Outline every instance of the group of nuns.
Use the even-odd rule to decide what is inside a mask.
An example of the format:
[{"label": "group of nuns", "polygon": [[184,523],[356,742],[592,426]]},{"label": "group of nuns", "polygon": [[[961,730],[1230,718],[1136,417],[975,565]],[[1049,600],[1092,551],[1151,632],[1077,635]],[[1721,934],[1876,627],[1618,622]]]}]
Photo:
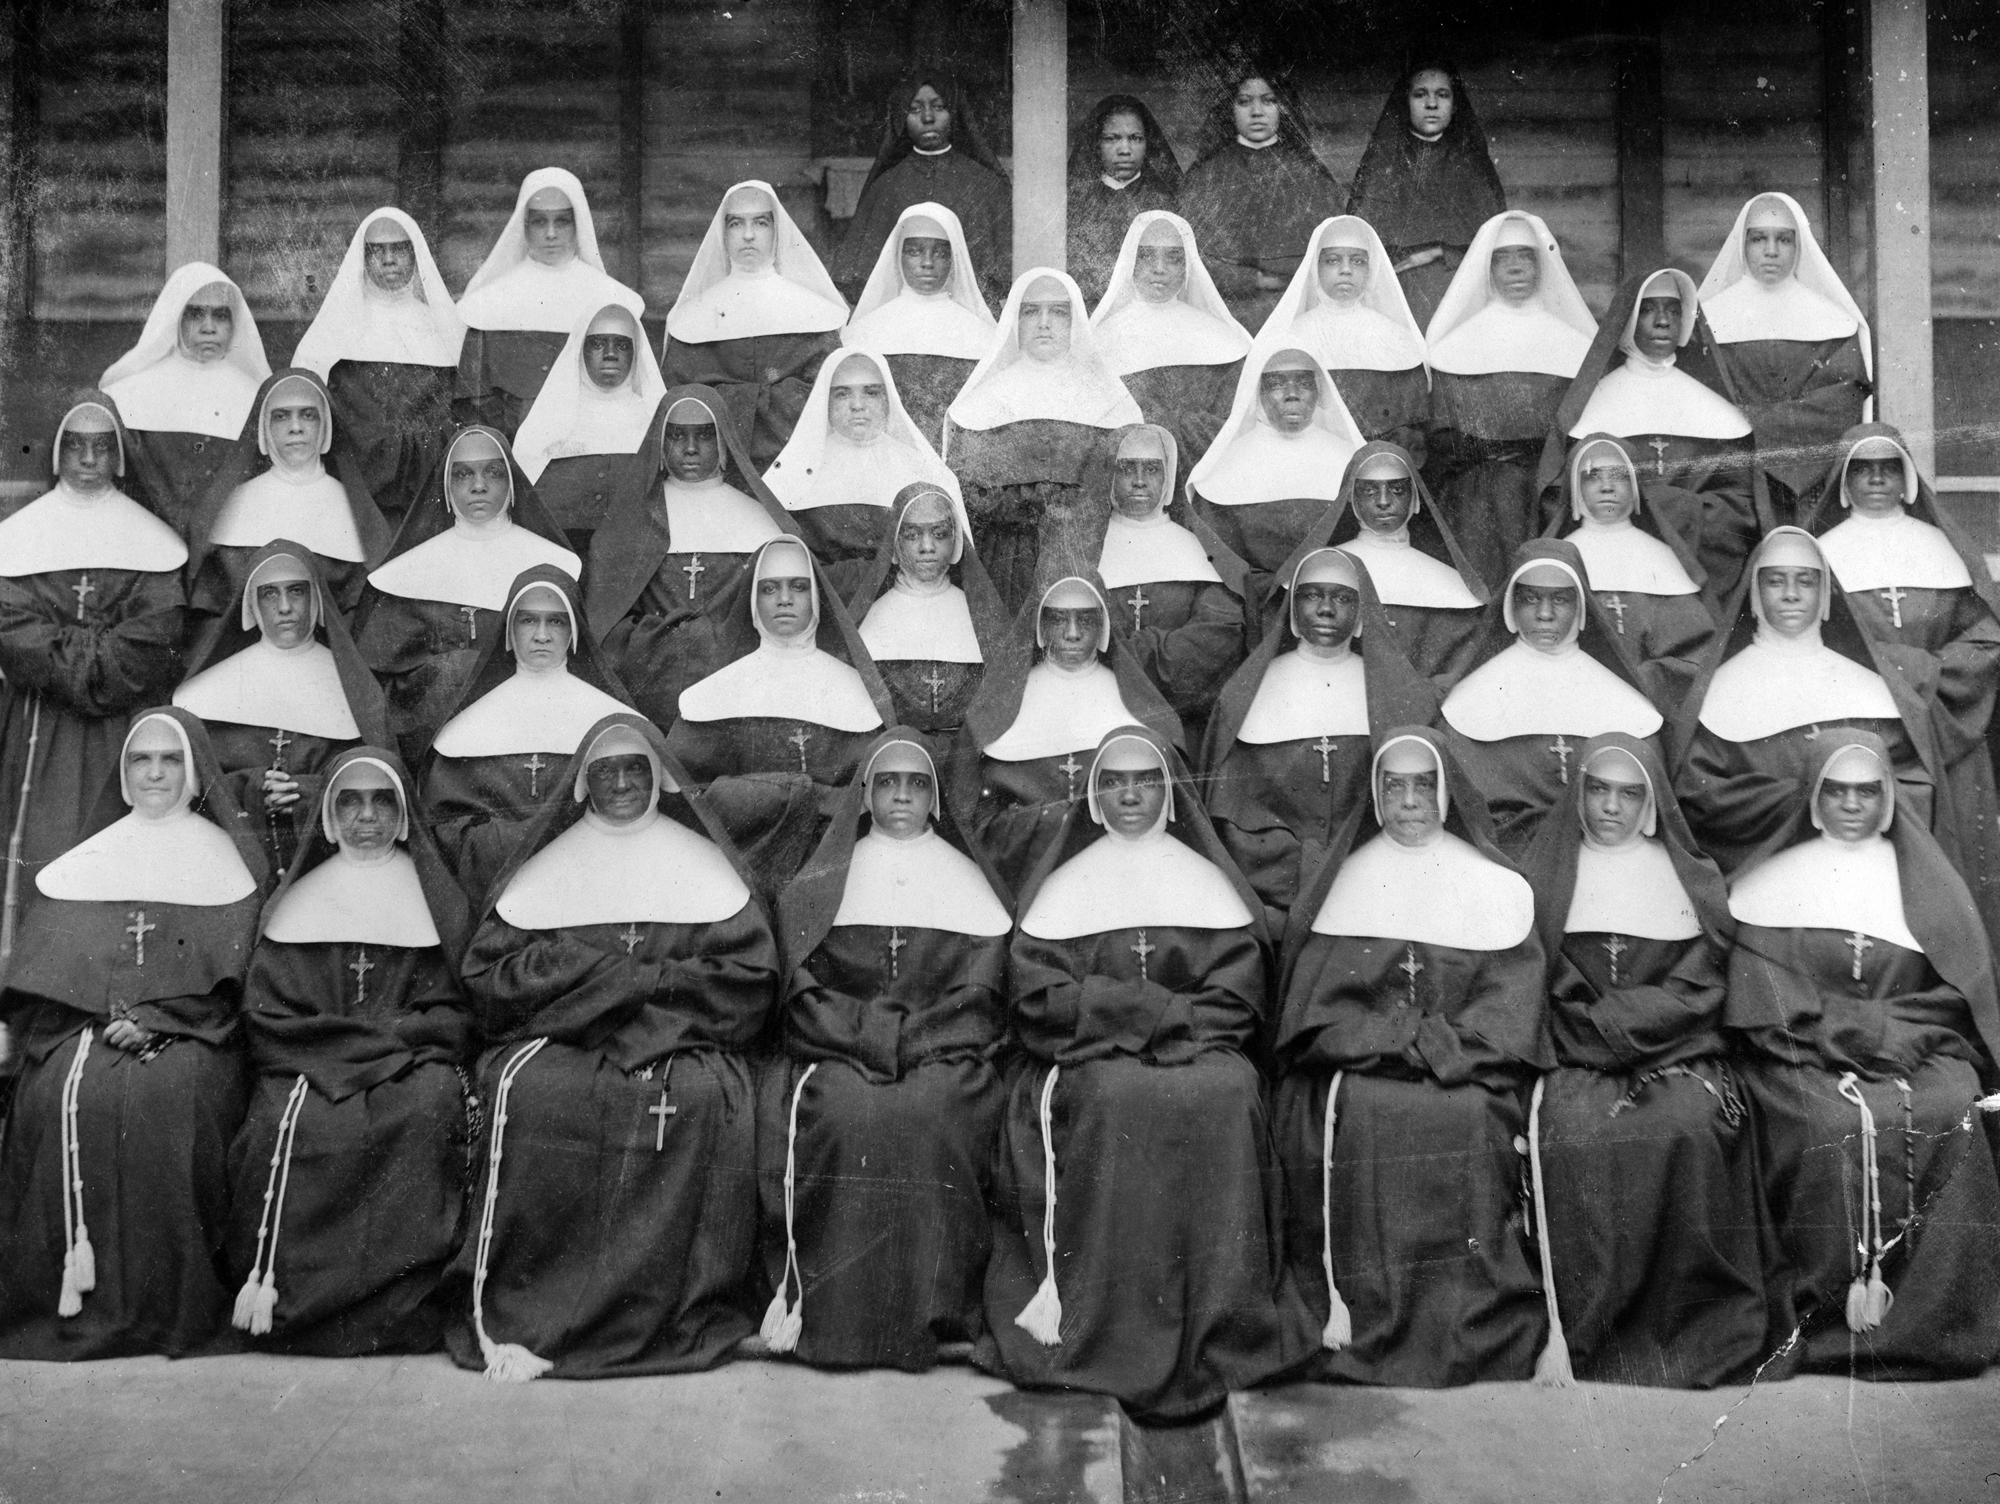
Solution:
[{"label": "group of nuns", "polygon": [[[206,263],[173,274],[136,344],[55,425],[52,490],[0,522],[0,964],[13,1093],[0,1144],[0,1357],[50,1359],[251,1349],[333,1355],[436,1349],[498,1381],[700,1370],[743,1352],[844,1369],[968,1360],[1025,1386],[1094,1390],[1158,1421],[1203,1416],[1229,1391],[1286,1376],[1423,1387],[1532,1377],[1702,1387],[1816,1369],[1904,1379],[1978,1373],[2000,1350],[2000,1188],[1993,1144],[2000,837],[1986,733],[2000,668],[1996,586],[1895,431],[1867,417],[1869,330],[1791,197],[1752,198],[1701,285],[1672,267],[1633,278],[1600,324],[1535,215],[1426,198],[1481,139],[1456,74],[1424,68],[1397,86],[1357,193],[1395,224],[1313,211],[1282,248],[1259,240],[1258,204],[1297,218],[1305,136],[1285,90],[1249,75],[1217,107],[1232,134],[1186,175],[1238,203],[1230,248],[1205,260],[1190,219],[1157,205],[1131,215],[1095,306],[1056,268],[1017,277],[996,320],[954,193],[998,168],[951,158],[964,94],[936,73],[892,109],[877,178],[930,196],[862,206],[880,227],[853,308],[768,183],[724,195],[653,353],[639,296],[605,274],[582,184],[560,168],[529,173],[498,242],[455,303],[416,223],[395,208],[365,218],[290,366],[272,371],[242,292]],[[1104,168],[1156,161],[1148,112],[1098,111]]]}]

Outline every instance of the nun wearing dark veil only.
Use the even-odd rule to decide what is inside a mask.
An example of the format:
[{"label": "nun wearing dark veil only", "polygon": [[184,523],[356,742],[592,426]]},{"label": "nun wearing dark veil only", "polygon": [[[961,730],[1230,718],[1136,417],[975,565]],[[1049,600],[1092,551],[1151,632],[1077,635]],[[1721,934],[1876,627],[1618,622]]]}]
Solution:
[{"label": "nun wearing dark veil only", "polygon": [[991,1240],[986,1199],[1003,1097],[999,1064],[1008,1035],[1005,968],[1012,918],[1004,892],[943,807],[943,788],[928,740],[906,726],[878,736],[839,800],[820,848],[779,900],[779,932],[784,961],[783,1052],[760,1087],[760,1155],[767,1210],[766,1266],[777,1289],[761,1330],[766,1345],[823,1366],[928,1369],[944,1345],[969,1343],[981,1327],[981,1281]]},{"label": "nun wearing dark veil only", "polygon": [[1072,131],[1067,173],[1067,263],[1092,307],[1103,297],[1118,250],[1133,219],[1144,210],[1175,209],[1182,178],[1179,162],[1159,123],[1143,100],[1131,94],[1112,94],[1100,99]]}]

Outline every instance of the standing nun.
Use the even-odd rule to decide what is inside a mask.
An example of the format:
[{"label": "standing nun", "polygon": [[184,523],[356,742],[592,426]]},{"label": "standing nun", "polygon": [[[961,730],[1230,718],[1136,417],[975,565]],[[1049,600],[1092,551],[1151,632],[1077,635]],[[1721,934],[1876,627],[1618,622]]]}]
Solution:
[{"label": "standing nun", "polygon": [[1112,94],[1100,100],[1073,130],[1067,169],[1067,261],[1087,299],[1096,305],[1104,296],[1121,243],[1138,215],[1150,211],[1174,209],[1183,175],[1172,145],[1144,100],[1129,94]]}]

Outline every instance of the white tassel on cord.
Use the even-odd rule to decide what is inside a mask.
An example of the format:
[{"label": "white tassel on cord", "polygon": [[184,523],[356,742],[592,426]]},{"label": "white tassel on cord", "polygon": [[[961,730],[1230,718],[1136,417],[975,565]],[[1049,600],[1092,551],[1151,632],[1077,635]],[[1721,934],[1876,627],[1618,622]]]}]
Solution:
[{"label": "white tassel on cord", "polygon": [[1057,1346],[1061,1341],[1060,1327],[1062,1310],[1055,1277],[1056,1166],[1051,1117],[1052,1098],[1060,1068],[1052,1065],[1040,1095],[1039,1122],[1043,1142],[1045,1167],[1045,1207],[1042,1239],[1046,1272],[1035,1294],[1013,1320],[1043,1346]]},{"label": "white tassel on cord", "polygon": [[1331,1227],[1331,1163],[1334,1151],[1337,1095],[1344,1078],[1344,1071],[1336,1071],[1329,1085],[1323,1117],[1322,1164],[1322,1261],[1325,1284],[1329,1302],[1329,1316],[1322,1333],[1322,1348],[1336,1352],[1343,1350],[1352,1340],[1352,1319],[1350,1311],[1336,1286],[1333,1265]]},{"label": "white tassel on cord", "polygon": [[1876,1122],[1853,1072],[1844,1073],[1837,1086],[1840,1095],[1858,1108],[1861,1121],[1862,1172],[1865,1184],[1862,1202],[1862,1226],[1857,1246],[1862,1266],[1850,1285],[1846,1303],[1846,1322],[1852,1332],[1863,1333],[1881,1326],[1894,1301],[1881,1273],[1884,1252]]},{"label": "white tassel on cord", "polygon": [[483,1376],[494,1382],[528,1382],[547,1372],[554,1364],[520,1344],[494,1342],[487,1332],[483,1316],[483,1292],[487,1278],[509,1097],[514,1079],[548,1041],[540,1037],[521,1046],[503,1068],[496,1091],[487,1183],[476,1250],[472,1297],[474,1329],[486,1366]]},{"label": "white tassel on cord", "polygon": [[[795,1233],[795,1150],[800,1099],[805,1086],[817,1068],[816,1062],[807,1066],[793,1090],[789,1114],[784,1189],[786,1259],[779,1286],[762,1319],[760,1337],[773,1353],[789,1353],[795,1350],[802,1332],[803,1279],[798,1266]],[[799,1289],[799,1301],[787,1305],[788,1288],[795,1279]]]},{"label": "white tassel on cord", "polygon": [[1539,1120],[1546,1077],[1537,1077],[1531,1093],[1528,1133],[1532,1196],[1548,1325],[1548,1339],[1536,1363],[1533,1382],[1542,1388],[1573,1388],[1576,1383],[1559,1308],[1539,1143]]},{"label": "white tassel on cord", "polygon": [[[277,1245],[297,1123],[308,1087],[306,1076],[300,1075],[293,1085],[277,1125],[252,1265],[235,1299],[231,1326],[255,1335],[266,1335],[272,1330],[276,1301],[275,1272]],[[267,1238],[270,1257],[266,1261]]]},{"label": "white tassel on cord", "polygon": [[59,1318],[71,1318],[81,1313],[83,1295],[95,1289],[95,1261],[85,1217],[79,1131],[77,1119],[81,1080],[95,1028],[85,1027],[59,1093],[59,1143],[65,1250],[57,1310]]}]

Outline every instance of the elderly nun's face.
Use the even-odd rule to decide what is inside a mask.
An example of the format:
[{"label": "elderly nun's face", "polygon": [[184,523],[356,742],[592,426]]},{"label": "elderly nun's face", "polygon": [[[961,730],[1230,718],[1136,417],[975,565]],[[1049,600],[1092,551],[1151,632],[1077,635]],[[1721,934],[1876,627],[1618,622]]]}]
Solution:
[{"label": "elderly nun's face", "polygon": [[448,468],[448,487],[453,510],[468,522],[482,523],[500,515],[506,510],[510,489],[510,474],[507,460],[498,443],[487,434],[475,433],[460,441],[453,449]]},{"label": "elderly nun's face", "polygon": [[1846,498],[1856,513],[1871,517],[1887,517],[1899,513],[1906,500],[1904,466],[1900,455],[1857,455],[1847,461],[1843,482]]},{"label": "elderly nun's face", "polygon": [[1783,638],[1796,638],[1804,634],[1818,621],[1823,585],[1823,573],[1821,569],[1800,565],[1768,565],[1757,568],[1756,586],[1765,621]]},{"label": "elderly nun's face", "polygon": [[1185,286],[1187,278],[1187,253],[1180,236],[1173,226],[1163,221],[1155,221],[1142,233],[1140,242],[1135,251],[1133,282],[1141,300],[1149,303],[1162,304],[1176,298]]},{"label": "elderly nun's face", "polygon": [[1158,821],[1166,799],[1166,777],[1163,769],[1155,766],[1141,769],[1102,768],[1097,774],[1096,791],[1107,830],[1119,836],[1134,837],[1148,833]]},{"label": "elderly nun's face", "polygon": [[364,233],[363,262],[364,275],[370,283],[385,293],[399,293],[409,286],[416,273],[416,256],[413,244],[394,220],[379,219],[372,222]]},{"label": "elderly nun's face", "polygon": [[1395,749],[1383,762],[1376,775],[1377,790],[1385,833],[1398,845],[1415,847],[1427,844],[1441,828],[1442,818],[1439,812],[1439,775],[1436,764],[1427,753],[1413,747]]},{"label": "elderly nun's face", "polygon": [[586,790],[590,807],[601,818],[614,825],[629,824],[641,818],[647,811],[653,799],[653,776],[650,762],[643,753],[615,753],[597,758],[587,765],[585,774]]},{"label": "elderly nun's face", "polygon": [[1877,764],[1876,776],[1839,779],[1830,774],[1821,780],[1816,797],[1816,810],[1822,827],[1828,836],[1843,843],[1855,843],[1870,838],[1879,830],[1886,810],[1889,794]]},{"label": "elderly nun's face", "polygon": [[183,308],[179,325],[179,343],[182,350],[197,363],[211,363],[223,359],[231,347],[234,331],[234,301],[224,284],[213,284],[197,293]]},{"label": "elderly nun's face", "polygon": [[723,207],[723,246],[732,271],[752,273],[761,271],[772,264],[776,247],[776,208],[770,197],[758,188],[740,188],[730,194]]},{"label": "elderly nun's face", "polygon": [[1643,356],[1655,361],[1664,361],[1676,354],[1684,306],[1679,296],[1647,295],[1640,300],[1633,335],[1633,344]]},{"label": "elderly nun's face", "polygon": [[113,485],[119,452],[118,439],[108,420],[92,412],[81,415],[64,430],[59,441],[57,458],[59,479],[70,489],[87,495],[107,491]]},{"label": "elderly nun's face", "polygon": [[889,410],[886,385],[882,373],[872,359],[854,354],[843,359],[834,372],[829,389],[829,424],[834,431],[854,443],[868,443],[886,432]]},{"label": "elderly nun's face", "polygon": [[540,264],[553,267],[564,265],[577,255],[578,235],[575,209],[567,195],[555,188],[544,188],[531,195],[524,210],[523,231],[529,258]]},{"label": "elderly nun's face", "polygon": [[1370,281],[1370,253],[1364,246],[1326,245],[1319,252],[1317,267],[1318,284],[1325,297],[1337,305],[1352,305],[1361,298]]},{"label": "elderly nun's face", "polygon": [[1579,470],[1579,491],[1584,510],[1592,521],[1608,525],[1623,521],[1631,515],[1637,504],[1638,493],[1631,467],[1621,456],[1607,448],[1598,448],[1586,456]]},{"label": "elderly nun's face", "polygon": [[1539,651],[1552,652],[1563,646],[1574,632],[1581,603],[1580,594],[1567,572],[1550,566],[1538,566],[1522,571],[1510,588],[1515,620],[1521,640]]},{"label": "elderly nun's face", "polygon": [[1058,361],[1068,353],[1071,343],[1073,311],[1068,292],[1060,282],[1052,278],[1041,278],[1028,287],[1019,308],[1016,343],[1031,360],[1044,363]]},{"label": "elderly nun's face", "polygon": [[1587,832],[1598,845],[1613,847],[1624,844],[1640,831],[1648,800],[1648,789],[1643,782],[1629,781],[1629,769],[1603,764],[1584,771],[1582,795],[1582,819]]},{"label": "elderly nun's face", "polygon": [[1071,606],[1043,605],[1039,611],[1044,657],[1061,669],[1076,670],[1085,667],[1096,658],[1103,627],[1103,611],[1098,606]]},{"label": "elderly nun's face", "polygon": [[953,254],[950,240],[942,236],[907,234],[901,243],[899,256],[902,276],[906,286],[920,295],[929,296],[943,292],[949,286],[953,265]]},{"label": "elderly nun's face", "polygon": [[1541,279],[1540,257],[1534,247],[1512,245],[1500,247],[1492,252],[1490,259],[1490,276],[1495,293],[1505,303],[1517,306],[1530,302],[1538,291]]},{"label": "elderly nun's face", "polygon": [[187,758],[181,741],[172,728],[156,717],[140,725],[129,739],[123,756],[134,809],[141,814],[157,817],[172,812],[180,803],[187,784]]},{"label": "elderly nun's face", "polygon": [[524,592],[514,607],[509,625],[513,650],[518,667],[534,670],[545,670],[565,663],[571,642],[572,630],[569,614],[562,597],[552,588],[536,587]]},{"label": "elderly nun's face", "polygon": [[[805,574],[778,573],[756,580],[755,601],[758,619],[773,637],[783,640],[794,639],[810,629],[812,622],[812,580]],[[781,556],[789,561],[782,567],[792,568],[790,553]]]},{"label": "elderly nun's face", "polygon": [[286,381],[276,389],[266,411],[266,440],[274,461],[284,469],[297,470],[308,468],[318,458],[325,418],[317,393],[307,383]]},{"label": "elderly nun's face", "polygon": [[1166,483],[1166,457],[1156,437],[1146,434],[1134,438],[1121,446],[1114,463],[1112,484],[1114,505],[1119,514],[1128,518],[1141,519],[1151,516],[1163,503]]},{"label": "elderly nun's face", "polygon": [[1425,140],[1434,140],[1442,136],[1449,126],[1455,110],[1455,98],[1449,75],[1441,69],[1425,69],[1412,78],[1407,95],[1410,129]]},{"label": "elderly nun's face", "polygon": [[252,603],[263,638],[277,648],[286,649],[296,647],[310,636],[314,624],[313,587],[308,580],[293,579],[278,581],[260,582],[255,589]]},{"label": "elderly nun's face", "polygon": [[345,850],[359,852],[377,852],[392,845],[401,820],[401,803],[394,788],[379,786],[339,787],[334,796],[332,813],[338,844]]},{"label": "elderly nun's face", "polygon": [[914,583],[929,586],[944,578],[949,568],[956,540],[956,520],[945,497],[932,493],[918,496],[904,510],[898,526],[896,544],[897,563],[902,573]]},{"label": "elderly nun's face", "polygon": [[885,769],[871,774],[868,788],[869,808],[875,829],[895,839],[909,839],[923,832],[935,806],[935,786],[931,774],[913,770]]}]

